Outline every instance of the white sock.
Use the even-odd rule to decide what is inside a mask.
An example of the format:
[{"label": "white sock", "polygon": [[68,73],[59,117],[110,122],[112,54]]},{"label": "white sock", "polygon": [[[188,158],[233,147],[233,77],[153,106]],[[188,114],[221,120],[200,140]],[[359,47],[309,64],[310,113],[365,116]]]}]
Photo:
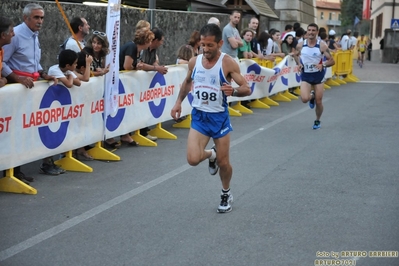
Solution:
[{"label": "white sock", "polygon": [[214,149],[209,150],[211,151],[211,157],[210,155],[209,160],[214,161],[216,158],[216,153]]}]

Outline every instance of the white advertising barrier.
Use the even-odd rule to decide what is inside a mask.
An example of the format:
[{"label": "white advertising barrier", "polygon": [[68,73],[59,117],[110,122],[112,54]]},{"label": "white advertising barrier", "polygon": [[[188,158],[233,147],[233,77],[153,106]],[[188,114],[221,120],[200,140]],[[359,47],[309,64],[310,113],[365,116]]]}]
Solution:
[{"label": "white advertising barrier", "polygon": [[259,65],[254,61],[249,59],[241,60],[239,65],[241,72],[251,88],[251,95],[244,97],[229,97],[228,102],[263,98],[294,87],[300,86],[301,78],[299,69],[294,59],[290,56],[287,56],[272,69],[267,68]]},{"label": "white advertising barrier", "polygon": [[[103,139],[104,83],[104,77],[92,77],[89,82],[82,82],[82,86],[69,89],[60,84],[51,86],[46,82],[35,82],[35,86],[31,89],[26,89],[22,84],[10,84],[0,89],[0,170],[7,169],[94,143]],[[170,112],[178,96],[181,83],[187,74],[187,66],[169,67],[168,74],[163,76],[156,72],[146,72],[142,71],[121,73],[119,87],[118,111],[112,118],[107,120],[107,137],[116,136],[171,119]],[[191,108],[188,96],[182,105],[183,111],[182,115],[190,114]]]}]

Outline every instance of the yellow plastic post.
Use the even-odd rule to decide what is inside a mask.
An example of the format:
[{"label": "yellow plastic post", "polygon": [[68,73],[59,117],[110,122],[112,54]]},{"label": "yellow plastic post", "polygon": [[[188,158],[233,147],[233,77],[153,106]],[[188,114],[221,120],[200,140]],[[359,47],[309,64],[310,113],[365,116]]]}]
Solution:
[{"label": "yellow plastic post", "polygon": [[236,102],[238,103],[232,106],[231,107],[231,108],[240,112],[241,113],[252,114],[253,112],[253,111],[247,108],[241,104],[241,101],[238,101],[240,102]]},{"label": "yellow plastic post", "polygon": [[54,162],[57,165],[68,171],[85,172],[93,172],[93,169],[87,165],[74,158],[72,155],[72,151],[68,151],[65,153],[65,157],[61,159]]},{"label": "yellow plastic post", "polygon": [[0,178],[0,191],[3,192],[13,193],[26,194],[34,195],[37,194],[37,190],[34,188],[26,184],[20,180],[15,177],[14,176],[14,169],[12,168],[7,170],[6,171],[6,176],[2,178]]},{"label": "yellow plastic post", "polygon": [[145,137],[140,134],[140,130],[136,130],[134,134],[131,136],[135,142],[136,141],[140,146],[155,147],[157,146],[157,143]]},{"label": "yellow plastic post", "polygon": [[298,99],[298,97],[292,94],[287,90],[285,91],[281,94],[289,99],[293,100]]},{"label": "yellow plastic post", "polygon": [[111,152],[107,150],[102,147],[101,142],[97,142],[93,148],[87,151],[87,153],[97,160],[112,161],[120,161],[120,157]]},{"label": "yellow plastic post", "polygon": [[190,128],[191,126],[191,115],[187,115],[187,117],[183,120],[180,122],[178,122],[172,125],[173,127],[178,128]]},{"label": "yellow plastic post", "polygon": [[291,100],[285,96],[280,93],[282,92],[278,92],[278,93],[274,95],[271,97],[269,97],[273,100],[283,102],[290,102]]},{"label": "yellow plastic post", "polygon": [[265,98],[258,99],[262,102],[268,105],[269,106],[279,106],[279,103],[273,100],[268,97],[263,97]]},{"label": "yellow plastic post", "polygon": [[229,106],[228,109],[230,117],[231,116],[241,116],[243,115],[239,112],[241,111],[236,110]]},{"label": "yellow plastic post", "polygon": [[166,139],[177,139],[177,136],[169,132],[162,128],[161,123],[158,123],[155,128],[149,131],[149,134],[153,136],[155,136],[159,138]]},{"label": "yellow plastic post", "polygon": [[251,101],[249,104],[250,107],[254,108],[269,109],[270,109],[270,106],[262,102],[258,99]]}]

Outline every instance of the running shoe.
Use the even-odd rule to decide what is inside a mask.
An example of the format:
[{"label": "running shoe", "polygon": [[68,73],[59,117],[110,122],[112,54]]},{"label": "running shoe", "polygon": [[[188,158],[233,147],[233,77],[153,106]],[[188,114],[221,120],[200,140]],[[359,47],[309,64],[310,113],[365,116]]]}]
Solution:
[{"label": "running shoe", "polygon": [[[208,169],[210,174],[212,175],[216,175],[219,169],[219,166],[218,166],[216,158],[213,160],[209,159],[209,164]],[[213,147],[210,149],[213,149],[215,152],[216,154],[216,148],[214,144]]]},{"label": "running shoe", "polygon": [[229,194],[222,194],[221,197],[221,201],[219,206],[217,210],[218,213],[226,213],[231,211],[232,209],[231,204],[233,200],[233,197],[231,193]]},{"label": "running shoe", "polygon": [[313,91],[311,91],[311,98],[309,102],[309,106],[312,110],[315,106],[315,92]]},{"label": "running shoe", "polygon": [[315,130],[321,128],[321,122],[319,120],[315,120],[314,122],[313,129]]}]

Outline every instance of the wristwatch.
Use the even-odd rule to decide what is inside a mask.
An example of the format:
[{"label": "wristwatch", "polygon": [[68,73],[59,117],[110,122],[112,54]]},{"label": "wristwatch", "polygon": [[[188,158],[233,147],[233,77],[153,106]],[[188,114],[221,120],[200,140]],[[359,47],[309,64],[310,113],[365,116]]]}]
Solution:
[{"label": "wristwatch", "polygon": [[237,96],[238,94],[238,90],[237,89],[233,89],[232,97],[233,96]]}]

